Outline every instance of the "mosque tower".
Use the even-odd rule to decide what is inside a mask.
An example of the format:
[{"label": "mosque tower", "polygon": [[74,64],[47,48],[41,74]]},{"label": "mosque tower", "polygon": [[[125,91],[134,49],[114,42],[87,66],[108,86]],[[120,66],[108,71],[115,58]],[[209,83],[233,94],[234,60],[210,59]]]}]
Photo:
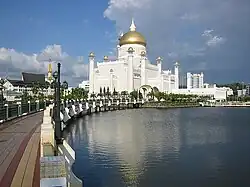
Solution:
[{"label": "mosque tower", "polygon": [[175,64],[175,75],[174,73],[175,77],[175,89],[179,89],[179,64],[177,61]]},{"label": "mosque tower", "polygon": [[51,59],[49,60],[48,69],[48,73],[47,78],[49,83],[50,82],[51,84],[52,80],[52,68]]}]

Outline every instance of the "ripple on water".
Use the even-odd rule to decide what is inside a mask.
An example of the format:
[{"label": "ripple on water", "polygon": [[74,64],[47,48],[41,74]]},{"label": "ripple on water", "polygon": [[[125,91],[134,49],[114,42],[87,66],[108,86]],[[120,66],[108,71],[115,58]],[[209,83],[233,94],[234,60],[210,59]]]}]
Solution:
[{"label": "ripple on water", "polygon": [[[250,127],[248,123],[250,120],[249,112],[243,111],[213,108],[199,108],[195,109],[179,109],[161,110],[151,109],[118,111],[92,115],[87,117],[87,121],[77,124],[72,133],[69,133],[68,141],[73,143],[76,151],[76,166],[74,166],[74,170],[78,176],[85,180],[84,182],[87,187],[101,187],[136,186],[140,187],[163,186],[167,184],[170,186],[197,186],[197,181],[202,186],[228,186],[226,181],[230,179],[232,184],[250,186],[248,177],[250,174],[249,164],[250,166],[250,151],[249,147],[250,137]],[[240,123],[234,122],[238,115],[242,119]]]}]

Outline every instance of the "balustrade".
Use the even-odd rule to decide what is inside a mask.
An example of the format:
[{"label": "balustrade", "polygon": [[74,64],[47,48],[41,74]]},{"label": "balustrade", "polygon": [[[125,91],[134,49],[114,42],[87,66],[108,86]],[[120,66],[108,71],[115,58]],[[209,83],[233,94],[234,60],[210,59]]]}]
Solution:
[{"label": "balustrade", "polygon": [[23,102],[12,103],[10,104],[5,104],[5,105],[0,107],[0,123],[4,122],[5,121],[10,120],[17,117],[25,115],[29,113],[31,113],[39,111],[42,109],[46,109],[45,108],[46,105],[44,101],[40,102],[39,101],[33,102],[28,101],[27,103]]}]

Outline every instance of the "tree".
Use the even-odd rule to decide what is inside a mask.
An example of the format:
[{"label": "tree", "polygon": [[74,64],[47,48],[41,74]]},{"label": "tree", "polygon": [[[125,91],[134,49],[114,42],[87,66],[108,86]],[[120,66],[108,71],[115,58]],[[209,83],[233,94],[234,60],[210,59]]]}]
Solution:
[{"label": "tree", "polygon": [[50,87],[50,83],[46,81],[44,85],[44,88],[47,89]]},{"label": "tree", "polygon": [[107,88],[107,96],[109,97],[111,94],[108,86]]},{"label": "tree", "polygon": [[32,92],[35,96],[38,92],[38,88],[36,84],[34,83],[36,82],[32,82]]},{"label": "tree", "polygon": [[100,92],[99,92],[101,96],[102,94],[102,87],[100,87]]},{"label": "tree", "polygon": [[130,95],[131,99],[136,99],[137,101],[138,96],[138,92],[135,90],[131,92]]},{"label": "tree", "polygon": [[97,98],[96,97],[96,96],[93,92],[90,97],[93,99]]},{"label": "tree", "polygon": [[104,86],[103,90],[103,94],[106,95],[106,90]]},{"label": "tree", "polygon": [[155,93],[154,94],[154,95],[159,102],[161,99],[164,99],[165,93],[161,92],[157,92]]},{"label": "tree", "polygon": [[113,94],[115,96],[119,95],[118,94],[118,93],[115,89],[114,87]]},{"label": "tree", "polygon": [[143,99],[143,96],[141,92],[139,90],[139,99]]},{"label": "tree", "polygon": [[74,88],[70,91],[72,92],[68,94],[67,97],[67,98],[77,100],[83,99],[87,99],[87,91],[86,91],[82,88],[80,88],[76,87],[78,88]]}]

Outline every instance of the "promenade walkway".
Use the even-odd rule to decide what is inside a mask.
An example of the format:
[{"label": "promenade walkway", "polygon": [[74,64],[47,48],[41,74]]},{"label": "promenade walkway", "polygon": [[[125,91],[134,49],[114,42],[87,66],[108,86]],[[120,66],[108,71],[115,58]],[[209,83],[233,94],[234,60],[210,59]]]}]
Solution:
[{"label": "promenade walkway", "polygon": [[0,125],[0,187],[25,187],[40,186],[40,131],[41,125],[43,118],[43,112],[39,112],[34,114],[29,115],[6,122]]}]

